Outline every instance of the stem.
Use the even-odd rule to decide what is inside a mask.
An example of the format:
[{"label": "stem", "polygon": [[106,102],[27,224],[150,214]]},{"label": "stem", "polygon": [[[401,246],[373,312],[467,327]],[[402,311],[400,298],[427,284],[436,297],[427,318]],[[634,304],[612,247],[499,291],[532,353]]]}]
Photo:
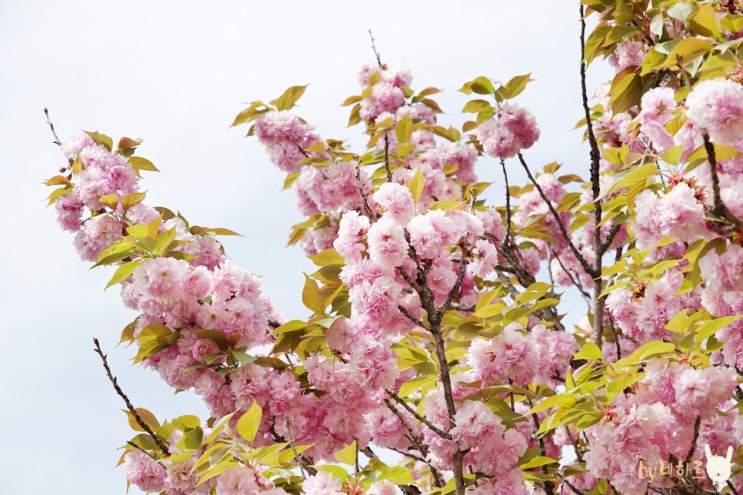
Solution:
[{"label": "stem", "polygon": [[288,438],[290,446],[296,462],[299,467],[302,478],[306,480],[306,474],[298,452],[295,447],[291,432],[289,418],[285,418]]},{"label": "stem", "polygon": [[360,170],[360,166],[358,162],[356,164],[355,178],[357,189],[361,198],[362,206],[365,212],[370,220],[375,220],[377,217],[371,209],[368,203],[368,199],[363,190],[363,185],[361,181]]},{"label": "stem", "polygon": [[429,421],[428,419],[421,415],[407,403],[404,399],[400,398],[397,394],[387,389],[387,395],[396,402],[402,406],[410,413],[419,421],[424,424],[430,429],[437,434],[442,437],[450,440],[452,439],[451,435],[447,432],[442,430]]},{"label": "stem", "polygon": [[601,278],[603,251],[600,233],[600,227],[602,216],[601,204],[599,200],[600,192],[599,176],[600,172],[600,153],[593,127],[587,93],[585,53],[585,39],[586,25],[584,17],[584,6],[580,4],[580,19],[581,25],[580,38],[581,52],[580,71],[582,103],[585,115],[587,133],[590,149],[591,171],[591,181],[594,210],[594,231],[593,239],[595,258],[594,266],[592,271],[586,271],[594,278],[594,298],[593,305],[594,323],[593,321],[595,343],[600,347],[603,341],[603,314],[605,302],[601,295],[603,291],[603,279]]},{"label": "stem", "polygon": [[734,230],[741,228],[741,221],[731,214],[724,203],[721,199],[719,177],[717,170],[717,164],[714,146],[711,142],[706,131],[703,131],[702,134],[710,168],[713,194],[713,208],[710,212],[718,219],[730,222]]},{"label": "stem", "polygon": [[600,275],[600,271],[596,274],[595,269],[591,267],[572,241],[561,219],[559,214],[546,195],[541,187],[532,174],[521,153],[518,153],[519,161],[526,172],[529,179],[536,188],[542,199],[547,205],[552,215],[556,222],[561,234],[571,251],[579,262],[584,270],[595,279]]},{"label": "stem", "polygon": [[701,421],[701,416],[697,415],[695,419],[694,428],[694,432],[691,446],[688,452],[684,462],[687,466],[689,464],[697,447],[697,443]]},{"label": "stem", "polygon": [[44,111],[47,122],[53,135],[55,140],[54,139],[53,143],[59,146],[61,146],[61,141],[58,136],[56,132],[53,124],[50,119],[49,113],[47,108],[45,106]]},{"label": "stem", "polygon": [[379,67],[382,68],[384,67],[382,61],[381,63],[381,58],[380,54],[377,49],[375,44],[375,40],[372,32],[370,28],[368,31],[371,41],[371,47],[376,58]]},{"label": "stem", "polygon": [[[435,486],[443,488],[444,484],[438,472],[425,458],[428,454],[428,449],[422,439],[418,437],[397,408],[390,402],[389,398],[384,399],[385,404],[401,423],[407,432],[414,447],[420,452],[423,457],[419,458],[408,453],[397,451],[402,454],[420,461],[426,463],[431,471]],[[394,394],[387,390],[388,395],[397,401],[409,411],[407,404]],[[435,426],[428,424],[430,423],[423,417],[422,422],[431,428],[436,432]],[[418,418],[418,414],[414,412],[414,415]]]},{"label": "stem", "polygon": [[510,241],[511,237],[511,217],[512,215],[510,203],[510,190],[507,173],[504,160],[500,159],[501,168],[503,172],[506,189],[506,237],[503,244],[507,246]]},{"label": "stem", "polygon": [[162,440],[158,437],[141,417],[130,401],[128,397],[119,386],[116,378],[111,371],[107,361],[107,355],[105,355],[101,349],[98,339],[94,337],[95,351],[101,357],[105,371],[114,388],[117,393],[124,401],[129,411],[132,415],[139,426],[147,433],[148,433],[166,457],[170,455],[169,449]]},{"label": "stem", "polygon": [[392,175],[389,162],[389,145],[390,143],[388,134],[385,131],[384,138],[385,143],[384,152],[384,158],[385,166],[387,181],[392,183]]}]

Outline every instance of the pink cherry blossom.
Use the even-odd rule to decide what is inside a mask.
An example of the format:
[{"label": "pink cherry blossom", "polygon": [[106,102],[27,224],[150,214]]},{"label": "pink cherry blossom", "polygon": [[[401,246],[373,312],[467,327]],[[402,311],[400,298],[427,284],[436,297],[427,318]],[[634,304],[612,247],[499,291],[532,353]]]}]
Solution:
[{"label": "pink cherry blossom", "polygon": [[480,125],[477,130],[477,137],[488,155],[498,158],[504,159],[512,157],[522,150],[531,147],[539,137],[539,131],[533,114],[525,108],[517,104],[510,104],[506,103],[498,110],[493,118]]},{"label": "pink cherry blossom", "polygon": [[689,94],[686,100],[688,120],[697,127],[707,131],[711,140],[717,144],[731,145],[743,137],[743,87],[739,83],[723,78],[716,78],[698,83]]}]

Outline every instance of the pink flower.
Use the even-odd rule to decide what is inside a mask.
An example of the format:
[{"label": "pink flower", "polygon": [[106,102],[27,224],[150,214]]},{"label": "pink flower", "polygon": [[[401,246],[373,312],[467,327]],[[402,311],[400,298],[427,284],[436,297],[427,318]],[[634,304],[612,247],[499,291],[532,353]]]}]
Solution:
[{"label": "pink flower", "polygon": [[124,224],[114,218],[110,215],[106,214],[90,218],[83,225],[82,229],[77,232],[74,240],[74,244],[81,258],[86,261],[96,261],[102,252],[121,238]]},{"label": "pink flower", "polygon": [[216,491],[217,495],[241,495],[249,493],[256,493],[260,492],[260,487],[256,482],[256,473],[249,467],[242,465],[238,465],[224,471],[217,479]]},{"label": "pink flower", "polygon": [[477,136],[485,151],[488,155],[502,159],[513,157],[523,149],[529,148],[537,141],[540,133],[533,115],[529,110],[517,104],[512,105],[507,103],[498,110],[493,118],[480,125],[477,130]]},{"label": "pink flower", "polygon": [[618,71],[631,67],[639,67],[644,59],[646,49],[646,45],[643,43],[635,41],[628,41],[626,39],[619,43],[615,52],[610,59],[610,62],[615,68]]},{"label": "pink flower", "polygon": [[95,144],[92,138],[87,133],[81,132],[64,140],[61,145],[62,154],[69,159],[73,159],[85,148]]},{"label": "pink flower", "polygon": [[166,469],[150,456],[139,450],[131,450],[126,453],[124,459],[127,479],[138,488],[145,492],[158,493],[165,489],[166,485],[167,472]]},{"label": "pink flower", "polygon": [[347,263],[357,263],[361,260],[362,254],[365,250],[365,246],[361,241],[366,232],[370,226],[368,217],[362,216],[354,211],[350,211],[343,214],[341,219],[337,236],[333,244],[338,253],[343,256]]},{"label": "pink flower", "polygon": [[371,225],[367,237],[369,248],[369,252],[371,260],[381,267],[389,269],[400,265],[408,256],[408,244],[405,238],[403,228],[397,221],[390,217],[383,217]]},{"label": "pink flower", "polygon": [[309,476],[302,484],[302,490],[305,495],[342,495],[342,485],[341,480],[325,471],[318,471],[317,474]]},{"label": "pink flower", "polygon": [[743,137],[743,88],[739,83],[722,78],[702,81],[693,88],[686,100],[688,118],[694,125],[707,131],[711,140],[717,144],[732,145]]},{"label": "pink flower", "polygon": [[673,138],[665,128],[665,124],[672,118],[674,110],[677,106],[674,97],[674,92],[672,88],[664,87],[651,89],[644,94],[641,101],[641,110],[640,114],[641,130],[651,141],[657,152],[662,153],[668,150],[674,145]]},{"label": "pink flower", "polygon": [[55,203],[55,208],[58,222],[63,230],[74,232],[79,231],[82,221],[82,214],[84,206],[79,197],[74,190],[59,197]]},{"label": "pink flower", "polygon": [[375,202],[385,210],[386,214],[393,218],[402,225],[405,226],[412,217],[415,206],[409,189],[402,185],[391,182],[386,182],[374,193],[373,197]]},{"label": "pink flower", "polygon": [[490,340],[480,339],[473,340],[468,350],[467,363],[472,369],[476,379],[483,381],[483,386],[493,383],[506,383],[510,380],[515,384],[521,386],[529,384],[534,378],[537,368],[536,350],[533,342],[525,337],[510,325],[504,329],[502,333]]},{"label": "pink flower", "polygon": [[419,257],[426,259],[433,259],[445,253],[444,249],[455,246],[465,232],[463,226],[453,221],[441,210],[431,210],[424,214],[414,217],[408,224],[407,228],[410,238],[410,242]]}]

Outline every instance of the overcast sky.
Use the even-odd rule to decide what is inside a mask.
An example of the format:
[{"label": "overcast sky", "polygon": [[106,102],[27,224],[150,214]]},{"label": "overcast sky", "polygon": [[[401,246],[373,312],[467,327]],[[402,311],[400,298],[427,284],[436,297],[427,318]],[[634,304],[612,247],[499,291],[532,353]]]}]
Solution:
[{"label": "overcast sky", "polygon": [[[525,156],[536,168],[556,159],[577,172],[588,166],[579,132],[571,130],[580,117],[578,77],[578,11],[576,2],[564,0],[504,1],[470,1],[456,6],[452,1],[379,1],[375,2],[237,1],[46,1],[0,2],[0,139],[5,180],[0,199],[4,216],[0,259],[3,356],[0,360],[0,419],[5,443],[0,451],[0,495],[35,493],[124,494],[124,470],[114,468],[120,454],[117,448],[133,435],[120,408],[124,405],[109,386],[91,343],[98,336],[122,385],[136,406],[149,408],[161,419],[194,412],[205,418],[203,406],[188,393],[174,395],[154,373],[128,365],[134,350],[115,347],[121,330],[135,315],[122,308],[117,288],[103,291],[111,269],[88,270],[73,249],[71,235],[60,231],[43,198],[50,192],[40,183],[65,163],[52,141],[42,110],[47,106],[62,138],[82,129],[145,139],[138,153],[152,160],[163,172],[147,176],[148,203],[179,210],[195,224],[232,228],[245,237],[224,239],[229,255],[264,279],[264,287],[278,309],[290,318],[305,316],[299,303],[304,271],[312,269],[298,248],[284,248],[291,224],[300,221],[290,192],[280,192],[284,175],[272,168],[258,142],[242,137],[247,128],[229,129],[233,118],[250,100],[276,98],[287,86],[310,83],[297,111],[324,136],[359,141],[357,128],[345,129],[348,109],[339,106],[346,97],[359,92],[354,71],[364,61],[373,59],[367,30],[372,29],[384,62],[405,62],[413,72],[415,90],[434,85],[446,91],[437,99],[446,112],[441,123],[460,125],[464,96],[455,91],[479,74],[502,80],[531,71],[534,81],[517,100],[534,110],[543,138]],[[497,162],[482,160],[477,170],[482,180],[497,181],[494,192],[503,191]]]}]

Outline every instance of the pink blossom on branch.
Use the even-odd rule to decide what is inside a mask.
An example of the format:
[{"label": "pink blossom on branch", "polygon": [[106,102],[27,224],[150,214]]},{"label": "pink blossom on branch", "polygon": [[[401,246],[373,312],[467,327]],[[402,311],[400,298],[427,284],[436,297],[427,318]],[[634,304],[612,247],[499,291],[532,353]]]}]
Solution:
[{"label": "pink blossom on branch", "polygon": [[522,150],[529,148],[536,142],[539,137],[540,133],[533,115],[529,110],[517,104],[504,103],[502,107],[496,110],[494,117],[480,125],[477,130],[477,136],[485,151],[489,155],[497,158],[504,159],[512,157]]}]

